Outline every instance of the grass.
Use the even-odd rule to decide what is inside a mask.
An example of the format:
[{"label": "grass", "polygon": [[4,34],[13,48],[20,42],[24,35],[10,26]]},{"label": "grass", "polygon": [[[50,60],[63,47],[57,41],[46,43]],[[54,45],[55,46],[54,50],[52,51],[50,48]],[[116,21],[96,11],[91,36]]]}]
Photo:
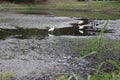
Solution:
[{"label": "grass", "polygon": [[49,0],[51,1],[47,1],[49,2],[45,4],[35,4],[37,5],[31,4],[18,4],[6,3],[0,4],[0,8],[1,10],[4,9],[80,9],[95,10],[103,10],[107,11],[105,10],[110,11],[108,10],[112,11],[110,10],[115,11],[119,11],[120,9],[120,3],[118,2],[106,2],[100,1],[98,2],[94,1],[90,2],[92,1],[88,2],[79,2],[76,0],[59,0],[61,1],[55,0]]},{"label": "grass", "polygon": [[[101,19],[119,19],[120,17],[117,13],[110,13],[112,14],[106,13],[97,12],[87,11],[51,11],[54,15],[58,16],[62,16],[73,17],[79,17],[88,18]],[[112,16],[111,17],[111,15],[112,15]]]},{"label": "grass", "polygon": [[[97,60],[96,60],[98,64],[98,68],[97,68],[95,73],[93,75],[89,74],[87,78],[87,80],[120,80],[120,67],[119,63],[118,63],[112,59],[110,59],[102,60],[102,57],[105,57],[101,55],[107,54],[102,52],[107,49],[103,48],[103,47],[105,44],[105,43],[103,44],[104,39],[103,41],[104,32],[107,26],[108,22],[108,20],[103,27],[100,33],[100,37],[97,39],[92,40],[93,44],[89,46],[85,52],[85,56],[84,54],[83,57],[75,61],[74,62],[78,61],[84,58],[91,56],[91,53],[95,51]],[[85,80],[83,79],[82,78],[77,76],[77,75],[72,72],[72,75],[71,76],[67,78],[66,76],[60,76],[59,80],[73,80],[74,77],[74,80]],[[101,67],[105,64],[111,64],[113,65],[115,69],[112,71],[108,73],[103,70],[105,69],[101,69],[104,67]],[[111,55],[116,53],[113,52],[116,51],[115,49],[114,49],[111,54]],[[116,42],[112,42],[112,44],[117,45]],[[120,49],[118,49],[118,46],[117,46],[117,50],[118,50],[120,50]],[[107,56],[110,55],[109,53]],[[119,56],[119,55],[118,53],[117,56]],[[109,49],[111,50],[110,47]],[[114,57],[113,55],[112,57]],[[116,56],[115,58],[117,58]],[[112,47],[113,49],[113,46]],[[118,58],[119,59],[120,57]]]},{"label": "grass", "polygon": [[13,75],[11,72],[7,71],[4,73],[0,72],[0,80],[11,80],[11,78]]},{"label": "grass", "polygon": [[104,13],[100,12],[84,11],[80,11],[66,10],[14,10],[17,12],[27,14],[36,14],[40,15],[38,14],[51,15],[60,16],[73,17],[79,17],[88,18],[91,19],[89,18],[96,19],[120,19],[120,17],[118,13],[105,13],[103,12]]},{"label": "grass", "polygon": [[[120,41],[119,40],[104,40],[104,44],[101,46],[102,49],[101,49],[101,55],[103,55],[103,56],[109,56],[109,57],[113,57],[115,59],[116,58],[117,59],[117,58],[119,59],[120,58],[119,53],[120,52],[120,48],[119,47],[120,47],[119,43],[120,44]],[[94,50],[98,49],[97,45],[95,43],[96,43],[95,41],[97,41],[96,38],[92,38],[91,39],[89,38],[89,39],[84,39],[84,40],[78,39],[78,40],[75,40],[76,42],[73,42],[74,45],[79,46],[78,48],[75,48],[75,50],[79,50],[81,55],[84,56],[84,53],[86,53],[86,50],[88,52],[88,49],[89,49],[89,52],[91,49],[89,49],[89,47],[92,48],[93,47],[93,49],[92,49],[94,51]],[[95,47],[92,46],[95,44]],[[80,45],[82,45],[81,47]],[[94,44],[93,43],[94,42]],[[90,46],[91,46],[91,47]]]},{"label": "grass", "polygon": [[52,14],[57,16],[61,16],[78,17],[89,18],[106,19],[120,19],[120,15],[119,17],[120,11],[119,13],[120,7],[119,8],[120,4],[119,2],[111,2],[95,1],[83,2],[79,2],[76,0],[47,0],[49,1],[45,4],[35,4],[37,5],[31,4],[18,4],[6,3],[0,4],[0,10],[5,11],[9,10],[10,11],[14,11],[23,13],[34,14]]}]

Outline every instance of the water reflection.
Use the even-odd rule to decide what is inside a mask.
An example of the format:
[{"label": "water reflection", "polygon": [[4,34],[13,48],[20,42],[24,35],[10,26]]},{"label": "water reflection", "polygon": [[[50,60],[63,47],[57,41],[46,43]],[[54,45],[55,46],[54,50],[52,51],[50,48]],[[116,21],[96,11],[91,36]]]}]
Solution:
[{"label": "water reflection", "polygon": [[11,38],[24,39],[35,38],[40,39],[44,39],[45,37],[54,35],[55,36],[69,35],[74,36],[90,36],[91,35],[87,30],[87,29],[80,32],[80,30],[76,27],[72,26],[74,27],[59,28],[55,28],[55,30],[51,32],[48,32],[48,29],[25,29],[21,28],[13,29],[1,29],[0,32],[0,39]]},{"label": "water reflection", "polygon": [[[98,27],[100,26],[101,28],[101,24],[103,27],[104,22],[98,22],[94,20],[86,19],[79,19],[83,21],[83,23],[81,24],[75,23],[70,24],[73,26],[71,27],[57,28],[56,27],[54,31],[50,31],[49,33],[48,29],[49,31],[49,28],[43,29],[31,28],[33,29],[27,29],[16,27],[16,29],[0,29],[0,39],[12,38],[23,39],[29,39],[33,38],[38,39],[43,39],[49,36],[51,37],[56,36],[69,36],[67,35],[72,36],[92,36],[99,35],[101,30],[102,29]],[[104,32],[108,33],[112,32],[112,30],[107,30]],[[78,27],[82,25],[83,27],[83,29],[81,29]]]}]

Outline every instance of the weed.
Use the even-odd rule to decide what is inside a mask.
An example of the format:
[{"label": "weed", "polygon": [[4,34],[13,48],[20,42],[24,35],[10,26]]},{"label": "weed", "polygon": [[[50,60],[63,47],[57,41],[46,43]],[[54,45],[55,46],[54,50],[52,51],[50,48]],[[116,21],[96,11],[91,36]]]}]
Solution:
[{"label": "weed", "polygon": [[[120,80],[120,67],[118,63],[113,60],[107,60],[103,62],[101,61],[101,57],[103,42],[104,41],[103,38],[104,32],[107,26],[108,22],[109,21],[107,21],[101,30],[99,38],[96,40],[95,39],[92,45],[91,45],[83,56],[83,57],[75,61],[73,61],[73,63],[80,60],[85,58],[95,53],[99,54],[98,55],[98,67],[95,74],[93,75],[88,75],[87,80]],[[109,63],[113,65],[113,66],[117,69],[111,72],[112,73],[107,73],[103,71],[101,73],[101,69],[102,67],[105,63]],[[67,79],[71,80],[72,80],[73,77],[75,80],[84,80],[79,78],[76,76],[77,75],[72,72],[72,77],[71,75],[68,79],[66,77],[62,77],[64,78],[59,80],[69,80]],[[96,46],[98,47],[96,48],[98,49],[94,50]]]},{"label": "weed", "polygon": [[11,78],[13,75],[11,72],[7,71],[4,73],[0,72],[0,80],[11,80]]},{"label": "weed", "polygon": [[0,22],[3,22],[7,20],[4,18],[0,18]]}]

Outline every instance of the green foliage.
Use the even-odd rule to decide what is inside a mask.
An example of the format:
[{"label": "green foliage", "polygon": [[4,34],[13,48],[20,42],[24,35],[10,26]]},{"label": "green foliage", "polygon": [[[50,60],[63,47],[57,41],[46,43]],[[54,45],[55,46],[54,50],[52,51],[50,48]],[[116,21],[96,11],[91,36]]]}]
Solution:
[{"label": "green foliage", "polygon": [[[103,62],[98,66],[97,72],[93,75],[88,75],[87,80],[120,80],[120,69],[119,71],[120,68],[120,67],[116,62],[112,60],[107,60],[109,61]],[[100,70],[101,69],[103,64],[108,63],[106,62],[113,64],[118,70],[118,71],[114,71],[110,73],[102,72],[99,74]],[[67,78],[66,75],[64,75],[60,76],[59,80],[74,80],[72,79],[77,80],[85,80],[83,79],[82,78],[77,76],[77,75],[72,72],[72,75],[71,76]]]},{"label": "green foliage", "polygon": [[[82,54],[83,56],[79,59],[73,62],[73,63],[87,57],[93,54],[97,53],[98,55],[98,59],[100,64],[101,55],[100,57],[101,53],[101,49],[103,41],[103,35],[109,21],[107,21],[101,30],[100,35],[100,37],[99,38],[94,40],[92,45],[90,45],[86,52]],[[95,51],[95,49],[97,45],[97,49]]]},{"label": "green foliage", "polygon": [[67,80],[67,79],[66,75],[61,75],[59,78],[59,80]]},{"label": "green foliage", "polygon": [[[0,10],[6,10],[4,11],[8,10],[10,10],[8,11],[13,10],[17,12],[20,12],[30,14],[28,13],[33,14],[41,14],[41,12],[43,13],[47,13],[47,14],[49,13],[58,16],[62,16],[77,17],[89,18],[102,19],[120,19],[119,13],[120,7],[119,8],[120,4],[120,3],[116,2],[101,2],[103,1],[97,2],[99,1],[93,2],[94,1],[86,2],[79,2],[76,0],[48,0],[49,3],[46,3],[46,5],[40,4],[41,5],[37,4],[36,5],[31,4],[27,5],[29,4],[14,4],[6,3],[0,4]],[[27,2],[28,0],[24,1]],[[20,1],[18,0],[17,0],[15,1]],[[29,0],[30,1],[31,3],[31,0]],[[23,1],[22,3],[24,3]],[[74,14],[73,12],[74,10]],[[51,10],[52,9],[54,10]]]},{"label": "green foliage", "polygon": [[[104,31],[105,31],[109,21],[107,21],[104,25],[102,29],[101,28],[100,37],[98,39],[98,43],[96,43],[98,46],[97,53],[98,51],[98,64],[102,63],[101,62],[101,56],[102,50],[101,52],[102,48],[103,42]],[[94,45],[94,47],[95,47],[95,46]]]},{"label": "green foliage", "polygon": [[[91,75],[88,76],[88,80],[120,80],[120,67],[115,61],[111,60],[107,60],[106,62],[102,62],[99,66],[96,73],[97,74]],[[116,71],[114,71],[110,73],[107,73],[103,72],[99,74],[100,70],[101,69],[103,64],[105,64],[106,63],[110,63],[114,66],[116,66],[114,67],[118,70]]]},{"label": "green foliage", "polygon": [[[102,51],[101,51],[103,44],[103,38],[104,32],[106,28],[109,21],[107,21],[101,30],[100,35],[100,36],[96,41],[95,39],[92,45],[90,45],[90,46],[86,52],[84,56],[83,54],[83,57],[78,60],[74,61],[75,62],[87,57],[91,55],[92,54],[96,53],[97,51],[98,55],[98,62],[99,64],[95,74],[91,75],[88,75],[87,80],[120,80],[120,65],[116,62],[113,60],[107,60],[103,62],[101,62],[101,55]],[[109,73],[107,73],[103,71],[101,71],[102,66],[106,63],[109,63],[113,65],[113,66],[117,69]],[[71,76],[67,78],[65,76],[63,80],[69,80],[67,79],[72,80],[74,77],[74,80],[84,80],[79,78],[73,73],[72,74],[72,78]],[[97,50],[95,51],[94,49],[97,45]]]},{"label": "green foliage", "polygon": [[11,77],[14,75],[10,72],[8,71],[4,73],[0,72],[0,80],[11,80]]},{"label": "green foliage", "polygon": [[72,75],[67,78],[67,76],[65,75],[61,75],[58,80],[85,80],[81,77],[79,77],[74,73],[72,71]]},{"label": "green foliage", "polygon": [[[112,73],[105,73],[104,71],[100,76],[98,74],[97,75],[95,74],[95,75],[90,75],[88,76],[88,80],[120,80],[120,70],[119,73],[113,72]],[[98,76],[99,76],[99,77]]]},{"label": "green foliage", "polygon": [[120,67],[115,61],[111,60],[107,60],[107,62],[113,64],[111,65],[115,66],[115,68],[119,71],[120,71]]}]

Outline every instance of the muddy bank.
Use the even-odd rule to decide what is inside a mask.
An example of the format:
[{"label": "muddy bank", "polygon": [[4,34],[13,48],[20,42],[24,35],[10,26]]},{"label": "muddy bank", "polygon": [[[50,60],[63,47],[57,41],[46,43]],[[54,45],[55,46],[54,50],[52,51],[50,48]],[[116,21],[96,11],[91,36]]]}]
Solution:
[{"label": "muddy bank", "polygon": [[[57,79],[61,73],[65,73],[69,75],[71,74],[70,71],[72,71],[76,73],[80,76],[86,77],[88,74],[93,73],[95,72],[97,63],[94,57],[88,59],[84,59],[75,64],[71,64],[71,62],[81,57],[81,53],[85,50],[81,47],[83,46],[87,46],[88,48],[88,44],[86,43],[87,39],[89,39],[92,37],[97,37],[95,36],[87,36],[81,33],[76,35],[76,31],[78,32],[75,27],[75,31],[72,31],[74,26],[70,24],[75,23],[76,26],[76,23],[81,20],[78,18],[60,17],[56,17],[49,15],[34,15],[20,14],[8,12],[0,12],[0,17],[4,19],[5,20],[0,22],[0,34],[1,32],[0,41],[0,71],[2,72],[9,71],[13,73],[13,80],[44,80]],[[120,40],[120,20],[110,20],[109,24],[108,25],[107,30],[112,30],[112,32],[110,33],[105,33],[105,38],[108,39],[115,39]],[[99,36],[99,29],[101,29],[106,20],[92,20],[94,21],[90,21],[88,24],[84,24],[86,25],[92,26],[92,31],[89,31]],[[55,30],[56,31],[48,33],[48,28],[53,27],[51,26],[55,26]],[[91,23],[95,23],[98,22],[98,24],[93,26],[92,25]],[[118,63],[119,61],[119,56],[117,59]],[[76,40],[80,38],[83,38],[80,40]],[[109,57],[105,57],[107,58],[111,58],[111,56]],[[58,29],[58,28],[63,28],[59,30]],[[36,29],[31,29],[31,28],[35,28]],[[102,25],[100,24],[99,23],[102,23]],[[68,31],[72,30],[71,31],[71,32]],[[28,29],[23,29],[26,28]],[[56,32],[58,33],[53,33]]]},{"label": "muddy bank", "polygon": [[[47,38],[43,40],[29,39],[20,40],[16,39],[9,39],[2,41],[1,39],[0,44],[0,71],[5,72],[5,71],[9,71],[13,73],[13,78],[14,76],[15,80],[37,80],[37,78],[41,78],[45,76],[46,75],[52,75],[51,78],[52,78],[56,75],[58,75],[62,73],[63,72],[67,72],[72,71],[69,69],[72,69],[76,67],[77,66],[70,65],[69,62],[70,59],[75,59],[79,58],[80,56],[78,58],[79,53],[79,50],[76,50],[76,44],[70,43],[73,41],[74,43],[74,40],[66,38],[59,38],[53,37],[55,38]],[[91,68],[88,69],[87,64],[88,66],[89,62],[83,59],[83,60],[78,63],[82,66],[78,67],[82,75],[83,72],[85,70],[91,71],[93,69]],[[46,79],[45,80],[49,80],[50,76]],[[85,75],[88,73],[84,73],[83,75]],[[45,79],[41,79],[43,80]]]},{"label": "muddy bank", "polygon": [[1,18],[5,18],[7,20],[4,22],[0,23],[0,28],[9,29],[15,29],[16,27],[27,28],[36,28],[41,29],[50,28],[54,26],[57,28],[70,27],[71,27],[70,23],[74,23],[79,21],[77,20],[75,20],[68,17],[55,17],[51,15],[32,15],[22,14],[18,14],[10,12],[0,12],[0,16]]},{"label": "muddy bank", "polygon": [[[91,43],[89,40],[83,37],[83,39],[79,39],[76,37],[72,38],[68,37],[57,37],[53,36],[55,37],[46,37],[46,38],[41,40],[37,39],[21,39],[9,38],[5,40],[1,40],[0,43],[0,71],[2,72],[9,71],[13,73],[13,80],[49,80],[51,79],[56,80],[62,73],[66,73],[67,75],[71,75],[71,71],[72,71],[80,76],[84,77],[86,80],[86,78],[89,74],[93,74],[96,71],[97,67],[97,57],[94,55],[92,55],[87,58],[81,60],[77,62],[73,63],[74,60],[80,59],[81,55],[84,51],[85,52],[89,45],[89,41]],[[103,55],[101,60],[112,59],[118,62],[119,64],[119,61],[120,57],[114,53],[114,54],[110,51]],[[112,68],[111,65],[107,65],[105,68],[105,70],[110,71],[114,69],[112,65]],[[114,46],[113,47],[114,49]]]},{"label": "muddy bank", "polygon": [[[50,28],[54,26],[55,26],[56,29],[60,29],[60,28],[63,30],[58,30],[56,34],[56,31],[55,34],[53,33],[51,34],[55,35],[65,35],[67,34],[68,36],[67,32],[64,32],[64,29],[61,28],[67,28],[72,31],[70,32],[69,31],[69,35],[77,34],[79,36],[80,35],[81,37],[81,35],[85,36],[93,34],[91,35],[99,35],[101,29],[104,25],[104,23],[108,20],[101,20],[87,19],[83,19],[75,17],[69,18],[71,17],[56,17],[52,15],[38,15],[30,14],[32,15],[28,14],[21,14],[10,12],[0,12],[1,21],[0,24],[0,29],[1,27],[0,31],[2,29],[16,29],[20,28],[27,29],[33,29],[33,28],[37,30],[38,29],[44,29],[40,31],[45,32],[45,34],[41,33],[41,34],[46,35],[50,34],[46,31]],[[110,29],[110,32],[106,33],[105,36],[106,38],[111,39],[120,39],[120,20],[109,20],[109,22],[107,26],[107,30],[109,31]],[[93,27],[92,28],[90,32],[89,29],[86,33],[86,31],[82,31],[82,34],[80,34],[79,30],[75,30],[76,29],[70,27],[80,27],[78,26],[74,26],[71,24],[76,24],[81,20],[83,20],[85,22],[85,26],[87,26],[89,28]],[[73,31],[71,30],[73,29],[76,31]],[[98,25],[93,25],[96,24]],[[18,31],[17,29],[16,31]],[[78,34],[79,32],[79,35]]]}]

